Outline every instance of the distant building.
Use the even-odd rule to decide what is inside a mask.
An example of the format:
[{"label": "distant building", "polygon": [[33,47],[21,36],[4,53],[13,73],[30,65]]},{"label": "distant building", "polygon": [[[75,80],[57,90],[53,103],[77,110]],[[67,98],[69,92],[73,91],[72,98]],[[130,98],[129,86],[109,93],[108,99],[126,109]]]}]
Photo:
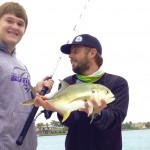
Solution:
[{"label": "distant building", "polygon": [[145,123],[144,122],[140,122],[138,123],[132,123],[132,126],[135,127],[142,129],[145,129],[146,127]]},{"label": "distant building", "polygon": [[44,134],[48,134],[59,133],[65,133],[66,132],[64,128],[65,127],[54,127],[56,126],[51,127],[49,126],[43,125],[39,127],[36,127],[36,131],[38,135]]}]

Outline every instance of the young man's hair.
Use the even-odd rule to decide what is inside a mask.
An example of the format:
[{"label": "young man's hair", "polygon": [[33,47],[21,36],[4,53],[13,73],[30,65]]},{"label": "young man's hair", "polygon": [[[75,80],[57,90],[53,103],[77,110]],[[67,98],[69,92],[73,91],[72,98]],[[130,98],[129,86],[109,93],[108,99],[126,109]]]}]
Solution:
[{"label": "young man's hair", "polygon": [[23,6],[22,7],[19,3],[13,2],[7,2],[3,4],[0,6],[0,19],[3,15],[8,14],[12,14],[19,18],[23,19],[25,23],[25,30],[27,28],[28,22],[28,18],[25,10]]}]

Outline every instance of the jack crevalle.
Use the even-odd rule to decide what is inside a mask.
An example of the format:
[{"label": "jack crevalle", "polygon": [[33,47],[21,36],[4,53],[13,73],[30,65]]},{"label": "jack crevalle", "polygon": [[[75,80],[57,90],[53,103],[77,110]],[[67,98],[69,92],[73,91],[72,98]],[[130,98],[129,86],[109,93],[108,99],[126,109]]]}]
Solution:
[{"label": "jack crevalle", "polygon": [[[52,96],[48,97],[49,103],[52,103],[55,107],[57,109],[63,114],[63,118],[62,122],[64,122],[69,116],[72,111],[78,110],[81,108],[85,108],[85,102],[89,102],[88,103],[90,107],[89,108],[88,116],[92,114],[93,110],[93,108],[92,104],[90,100],[94,98],[97,102],[100,107],[101,105],[101,101],[103,98],[106,102],[108,104],[114,101],[115,99],[114,95],[108,88],[104,86],[99,84],[85,83],[71,85],[60,79],[61,87],[56,93],[55,92]],[[33,104],[33,100],[29,100],[22,103],[20,104],[25,105],[31,105]]]}]

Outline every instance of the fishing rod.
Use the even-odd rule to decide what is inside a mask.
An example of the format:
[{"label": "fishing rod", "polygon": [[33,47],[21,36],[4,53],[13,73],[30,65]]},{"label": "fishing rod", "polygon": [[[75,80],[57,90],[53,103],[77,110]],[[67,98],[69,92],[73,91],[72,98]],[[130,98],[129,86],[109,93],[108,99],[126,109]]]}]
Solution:
[{"label": "fishing rod", "polygon": [[[28,117],[22,130],[16,142],[17,145],[22,145],[24,139],[28,131],[30,126],[33,121],[36,114],[39,108],[40,107],[36,107],[34,105]],[[51,117],[52,113],[52,111],[44,110],[35,118],[37,118],[43,111],[45,115],[45,117],[46,119]],[[46,86],[44,86],[41,91],[40,94],[40,95],[44,96],[46,93],[48,89]],[[60,57],[56,66],[51,76],[49,77],[48,78],[48,79],[52,79],[53,76],[57,68],[61,58],[63,57]],[[76,31],[77,25],[76,23],[73,29],[73,31]],[[82,15],[83,17],[82,12],[79,17],[80,21],[81,19]],[[86,8],[86,4],[84,7],[84,11]],[[68,45],[69,41],[69,39],[67,42]],[[90,0],[88,0],[89,3]]]},{"label": "fishing rod", "polygon": [[[51,117],[52,113],[52,111],[46,110],[45,109],[41,111],[40,110],[39,115],[38,113],[34,120],[36,120],[40,114],[44,113],[45,118],[48,119]],[[55,68],[54,69],[53,73],[52,74],[48,79],[52,79],[52,77],[53,77],[56,70],[59,64],[63,54],[62,53],[61,57],[59,57],[58,61]],[[43,89],[43,90],[47,92],[48,88],[44,86]],[[45,88],[46,88],[46,89],[45,90]],[[45,95],[45,94],[44,93],[44,95]]]}]

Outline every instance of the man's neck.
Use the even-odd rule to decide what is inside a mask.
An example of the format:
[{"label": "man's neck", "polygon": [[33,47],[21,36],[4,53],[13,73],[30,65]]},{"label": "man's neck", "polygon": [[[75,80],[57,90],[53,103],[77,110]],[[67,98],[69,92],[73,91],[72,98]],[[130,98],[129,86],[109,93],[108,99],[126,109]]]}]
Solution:
[{"label": "man's neck", "polygon": [[89,70],[86,71],[82,74],[85,75],[87,76],[92,74],[99,70],[99,67],[97,66],[92,66],[94,67],[90,67]]}]

